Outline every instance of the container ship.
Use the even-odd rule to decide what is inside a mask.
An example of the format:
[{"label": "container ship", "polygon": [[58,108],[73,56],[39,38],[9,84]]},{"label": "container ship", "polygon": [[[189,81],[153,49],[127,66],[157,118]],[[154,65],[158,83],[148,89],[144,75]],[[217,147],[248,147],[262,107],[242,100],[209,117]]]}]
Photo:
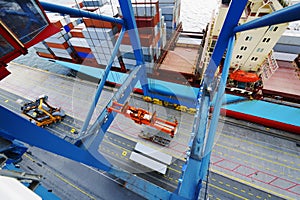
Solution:
[{"label": "container ship", "polygon": [[[15,108],[23,101],[22,111],[26,110],[26,116],[32,123],[28,128],[29,139],[19,136],[23,141],[91,166],[75,165],[81,171],[75,176],[65,168],[74,168],[75,164],[57,157],[53,157],[33,148],[34,154],[24,153],[26,148],[21,145],[13,149],[6,149],[6,155],[19,155],[11,158],[17,163],[23,153],[26,160],[23,170],[42,171],[39,167],[55,175],[56,179],[49,178],[49,183],[63,181],[80,198],[97,199],[99,194],[91,189],[93,182],[80,185],[88,188],[87,192],[75,186],[70,182],[85,174],[89,177],[96,173],[104,174],[118,184],[140,195],[134,198],[163,199],[201,197],[201,198],[233,195],[228,199],[244,197],[250,200],[255,193],[256,198],[296,198],[300,196],[297,190],[299,183],[297,178],[288,178],[299,169],[290,161],[291,166],[279,164],[287,170],[289,174],[274,175],[266,172],[262,169],[258,170],[250,166],[222,158],[219,154],[213,154],[210,162],[214,169],[212,178],[202,179],[197,183],[183,181],[193,179],[188,171],[199,167],[201,176],[206,173],[210,157],[210,153],[199,159],[195,153],[200,148],[197,142],[203,139],[206,144],[203,153],[209,147],[211,139],[196,135],[197,129],[201,129],[200,116],[213,112],[219,107],[226,116],[244,120],[269,127],[277,133],[278,129],[289,132],[277,134],[292,141],[298,141],[292,133],[299,133],[299,121],[293,117],[279,117],[278,110],[284,110],[297,117],[299,106],[299,89],[292,86],[300,81],[298,76],[282,78],[282,74],[287,72],[294,75],[299,67],[297,46],[289,49],[290,42],[287,22],[235,33],[235,44],[232,50],[229,71],[224,88],[227,94],[225,102],[217,99],[209,105],[206,111],[204,107],[199,108],[199,104],[205,101],[209,88],[203,89],[211,59],[222,33],[225,19],[231,5],[231,1],[222,1],[218,10],[212,17],[211,21],[201,33],[183,31],[180,16],[181,0],[132,0],[130,4],[138,32],[141,48],[137,49],[131,37],[131,30],[124,31],[120,23],[121,19],[127,20],[128,14],[122,4],[113,4],[104,0],[79,2],[64,8],[74,10],[72,14],[61,14],[41,10],[53,10],[49,4],[30,1],[25,3],[4,1],[1,7],[10,18],[1,17],[1,42],[4,50],[1,54],[1,78],[9,74],[5,65],[11,60],[21,54],[26,54],[28,47],[33,46],[38,56],[74,70],[79,78],[86,74],[89,80],[93,79],[101,83],[96,87],[100,89],[104,79],[107,87],[103,92],[107,99],[95,104],[94,110],[99,109],[98,116],[91,125],[88,119],[84,121],[82,105],[75,108],[77,114],[73,116],[66,115],[58,120],[52,116],[57,109],[44,102],[49,98],[44,96],[32,101],[25,98],[26,92],[16,89],[15,83],[2,81],[4,87],[10,90],[15,87],[15,94],[2,90],[4,100],[15,113]],[[268,0],[253,0],[246,3],[237,25],[243,25],[293,5],[290,1]],[[60,88],[64,90],[54,100],[66,104],[65,108],[71,107],[72,99],[67,95],[70,82],[79,80],[58,80],[52,75],[45,75],[50,83],[45,87],[48,91]],[[35,20],[14,26],[12,22],[20,18],[19,11],[28,9],[28,5],[34,12]],[[136,69],[144,60],[147,82],[135,83],[135,77],[145,76]],[[214,76],[218,80],[223,80],[221,76],[227,62],[224,54]],[[32,140],[36,126],[44,127],[40,131],[47,143]],[[38,73],[30,70],[30,74],[36,74],[35,80],[29,78],[21,88],[26,88],[42,79]],[[233,185],[232,190],[225,190],[222,180],[228,179],[237,180],[234,176],[239,177],[241,181],[227,183],[226,187]],[[264,161],[263,165],[278,165],[277,162],[258,157],[266,154],[262,152],[259,156],[252,157]],[[210,195],[205,191],[199,194],[200,188],[210,184],[215,190]],[[89,91],[92,83],[80,82],[79,91]],[[123,99],[130,89],[137,93],[128,102]],[[21,28],[36,30],[22,37],[23,32],[15,31]],[[85,150],[99,152],[97,162]],[[281,88],[276,86],[279,80],[286,80],[285,87]],[[47,124],[39,123],[39,115],[48,119]],[[80,103],[89,94],[83,92],[78,98]],[[256,131],[270,133],[252,125],[254,136]],[[97,16],[110,16],[109,20],[93,19]],[[60,162],[65,163],[61,173],[57,171]],[[249,185],[249,179],[259,181],[258,185]],[[111,124],[115,116],[118,122],[107,128],[106,123]],[[234,151],[234,147],[227,147],[223,144],[218,144],[218,148],[223,147]],[[140,49],[142,53],[141,61],[135,57]],[[93,139],[104,143],[91,150],[96,146]],[[254,144],[246,140],[239,139],[241,143]],[[34,33],[41,34],[38,38],[31,38]],[[16,119],[5,111],[0,111],[11,118]],[[240,155],[235,155],[230,158],[239,157],[245,153],[239,151]],[[219,185],[208,183],[217,179]],[[39,163],[38,167],[31,167],[32,163]],[[66,193],[55,191],[66,198]],[[232,122],[235,128],[242,125]],[[78,14],[89,13],[82,18]],[[50,140],[55,149],[48,145]],[[133,194],[126,192],[126,198]],[[194,193],[185,188],[193,188]],[[235,193],[238,187],[244,188]],[[34,17],[27,13],[23,16]],[[59,147],[67,148],[62,152]],[[202,167],[198,166],[199,162],[203,162]],[[273,188],[280,189],[278,194]],[[145,94],[145,85],[149,88]],[[154,105],[152,112],[149,105]],[[214,124],[213,119],[207,124]],[[267,150],[275,149],[267,146]],[[296,42],[298,37],[292,37]],[[216,85],[222,84],[217,80]],[[10,29],[17,32],[13,34]],[[246,154],[252,156],[251,152]]]}]

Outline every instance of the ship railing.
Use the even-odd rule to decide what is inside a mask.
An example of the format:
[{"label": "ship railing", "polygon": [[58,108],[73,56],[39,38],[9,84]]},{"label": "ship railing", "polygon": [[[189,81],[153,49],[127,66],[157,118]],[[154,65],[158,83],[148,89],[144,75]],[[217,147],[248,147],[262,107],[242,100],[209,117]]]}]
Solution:
[{"label": "ship railing", "polygon": [[270,78],[275,72],[279,67],[277,62],[273,55],[273,49],[269,54],[265,63],[263,67],[263,71],[264,77],[266,80]]}]

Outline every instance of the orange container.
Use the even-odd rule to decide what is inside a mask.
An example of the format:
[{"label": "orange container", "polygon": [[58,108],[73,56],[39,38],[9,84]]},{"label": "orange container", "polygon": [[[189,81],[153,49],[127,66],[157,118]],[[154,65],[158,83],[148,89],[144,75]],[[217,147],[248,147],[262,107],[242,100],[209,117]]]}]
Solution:
[{"label": "orange container", "polygon": [[41,57],[54,59],[56,57],[54,55],[40,52],[37,52],[37,54]]},{"label": "orange container", "polygon": [[50,47],[54,48],[67,49],[69,46],[70,45],[66,42],[65,42],[61,44],[56,43],[46,42],[46,44]]}]

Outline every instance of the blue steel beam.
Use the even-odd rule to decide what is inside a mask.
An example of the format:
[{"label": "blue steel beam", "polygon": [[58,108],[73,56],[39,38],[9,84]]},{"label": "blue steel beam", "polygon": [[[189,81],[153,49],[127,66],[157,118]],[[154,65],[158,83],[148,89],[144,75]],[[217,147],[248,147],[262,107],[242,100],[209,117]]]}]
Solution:
[{"label": "blue steel beam", "polygon": [[109,73],[115,58],[118,52],[119,48],[120,45],[125,33],[125,29],[123,26],[122,29],[117,40],[115,45],[111,56],[107,66],[106,67],[100,81],[99,85],[98,85],[96,93],[85,121],[80,132],[80,135],[84,135],[86,132],[91,119],[98,102],[99,99],[103,89]]},{"label": "blue steel beam", "polygon": [[[211,91],[209,88],[214,81],[215,73],[227,47],[229,39],[233,36],[233,30],[237,25],[241,15],[248,1],[246,0],[233,0],[231,3],[226,17],[213,53],[205,73],[203,86],[198,93],[198,99],[197,112],[195,116],[193,131],[191,135],[189,157],[182,171],[182,175],[179,181],[177,191],[179,195],[189,199],[197,199],[202,186],[202,182],[207,172],[210,154],[204,155],[205,150],[204,147],[210,149],[212,148],[212,143],[215,137],[209,137],[210,142],[205,139],[209,136],[207,132],[208,124],[208,117],[210,105],[212,98]],[[219,91],[221,93],[217,95],[223,95],[223,92]],[[214,127],[210,127],[212,132]],[[209,143],[205,143],[206,140]]]},{"label": "blue steel beam", "polygon": [[[145,74],[144,68],[142,66],[138,66],[134,68],[134,69],[128,76],[127,78],[119,89],[109,102],[104,108],[100,115],[99,115],[94,123],[87,132],[86,138],[93,136],[93,137],[84,143],[85,148],[90,150],[94,149],[95,151],[97,148],[97,146],[99,146],[103,138],[105,133],[111,124],[116,114],[117,113],[108,113],[107,109],[106,108],[110,107],[112,105],[113,101],[116,101],[122,104],[124,104],[127,99],[132,91],[132,90],[143,74]],[[84,140],[83,137],[82,140]]]},{"label": "blue steel beam", "polygon": [[205,85],[209,86],[213,81],[215,73],[219,65],[222,58],[227,47],[227,43],[229,39],[233,34],[233,30],[236,26],[237,25],[243,11],[248,1],[249,0],[232,0],[226,17],[222,28],[209,63],[207,68],[205,72],[204,81]]},{"label": "blue steel beam", "polygon": [[[136,60],[136,65],[143,65],[144,68],[144,58],[142,50],[142,48],[139,36],[138,29],[134,15],[132,6],[131,1],[132,0],[119,0],[119,2],[124,21],[125,21],[125,26],[127,31],[129,35],[132,46]],[[141,85],[143,90],[144,96],[148,96],[148,84],[147,79],[141,79]]]},{"label": "blue steel beam", "polygon": [[[230,67],[230,63],[233,51],[234,46],[235,38],[233,35],[229,40],[226,56],[219,85],[217,92],[215,104],[213,106],[213,113],[211,119],[206,141],[205,146],[201,153],[202,161],[201,165],[201,169],[199,172],[200,179],[203,180],[206,176],[208,169],[212,150],[216,131],[219,121],[220,112],[222,105],[223,96],[224,96],[227,79],[229,72]],[[199,182],[199,190],[201,187],[202,183]]]},{"label": "blue steel beam", "polygon": [[135,18],[134,16],[133,9],[131,4],[131,0],[119,0],[119,2],[125,24],[126,29],[128,32],[133,49],[136,60],[136,65],[140,65],[144,64],[144,59],[139,36]]},{"label": "blue steel beam", "polygon": [[108,171],[111,166],[110,164],[102,155],[98,154],[97,157],[92,156],[89,152],[82,149],[68,142],[37,126],[31,123],[27,120],[1,106],[0,107],[0,136],[11,140],[15,139],[48,151],[65,157],[73,160],[79,162],[95,167],[102,170]]},{"label": "blue steel beam", "polygon": [[300,2],[296,4],[292,5],[276,11],[256,19],[243,24],[234,28],[233,32],[235,33],[261,27],[266,26],[294,21],[299,20],[300,20]]},{"label": "blue steel beam", "polygon": [[[210,105],[210,95],[205,95],[205,91],[202,94],[200,105],[195,116],[192,138],[189,146],[190,150],[187,154],[188,159],[187,159],[186,163],[182,168],[182,174],[179,180],[177,191],[179,195],[188,199],[195,199],[198,197],[199,189],[199,184],[201,184],[202,180],[200,176],[201,168],[201,152],[204,144],[204,140],[205,136],[208,117]],[[199,151],[199,155],[195,154]]]},{"label": "blue steel beam", "polygon": [[79,9],[72,8],[68,7],[41,1],[40,2],[41,6],[45,9],[43,10],[65,14],[67,14],[78,17],[85,17],[93,19],[101,20],[105,21],[119,24],[124,25],[124,20],[120,18],[116,18],[108,16],[102,15],[97,14]]}]

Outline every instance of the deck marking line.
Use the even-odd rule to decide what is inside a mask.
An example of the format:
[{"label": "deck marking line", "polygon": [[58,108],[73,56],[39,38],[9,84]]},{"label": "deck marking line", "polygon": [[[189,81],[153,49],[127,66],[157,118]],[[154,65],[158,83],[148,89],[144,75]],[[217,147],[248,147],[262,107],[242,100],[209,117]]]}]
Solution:
[{"label": "deck marking line", "polygon": [[239,198],[244,200],[248,200],[250,199],[241,196],[230,191],[224,189],[212,184],[209,184],[209,186],[210,186],[224,192]]},{"label": "deck marking line", "polygon": [[279,197],[283,198],[287,200],[294,200],[296,199],[281,194],[276,192],[269,189],[267,189],[258,185],[256,185],[247,181],[241,179],[224,173],[220,171],[215,169],[211,169],[210,171],[212,171],[214,173],[219,174],[223,176],[236,181],[250,186],[257,189],[261,190],[268,193],[273,194]]},{"label": "deck marking line", "polygon": [[64,182],[68,184],[79,191],[87,196],[92,199],[96,200],[96,198],[92,196],[80,188],[70,182],[58,174],[55,173],[54,175],[58,178]]},{"label": "deck marking line", "polygon": [[254,155],[249,153],[238,150],[234,148],[228,147],[224,145],[218,144],[215,145],[220,146],[227,149],[238,152],[239,153],[247,155],[261,160],[268,162],[284,167],[295,170],[295,171],[299,171],[300,173],[300,169],[296,168],[286,165],[285,164],[270,160]]}]

